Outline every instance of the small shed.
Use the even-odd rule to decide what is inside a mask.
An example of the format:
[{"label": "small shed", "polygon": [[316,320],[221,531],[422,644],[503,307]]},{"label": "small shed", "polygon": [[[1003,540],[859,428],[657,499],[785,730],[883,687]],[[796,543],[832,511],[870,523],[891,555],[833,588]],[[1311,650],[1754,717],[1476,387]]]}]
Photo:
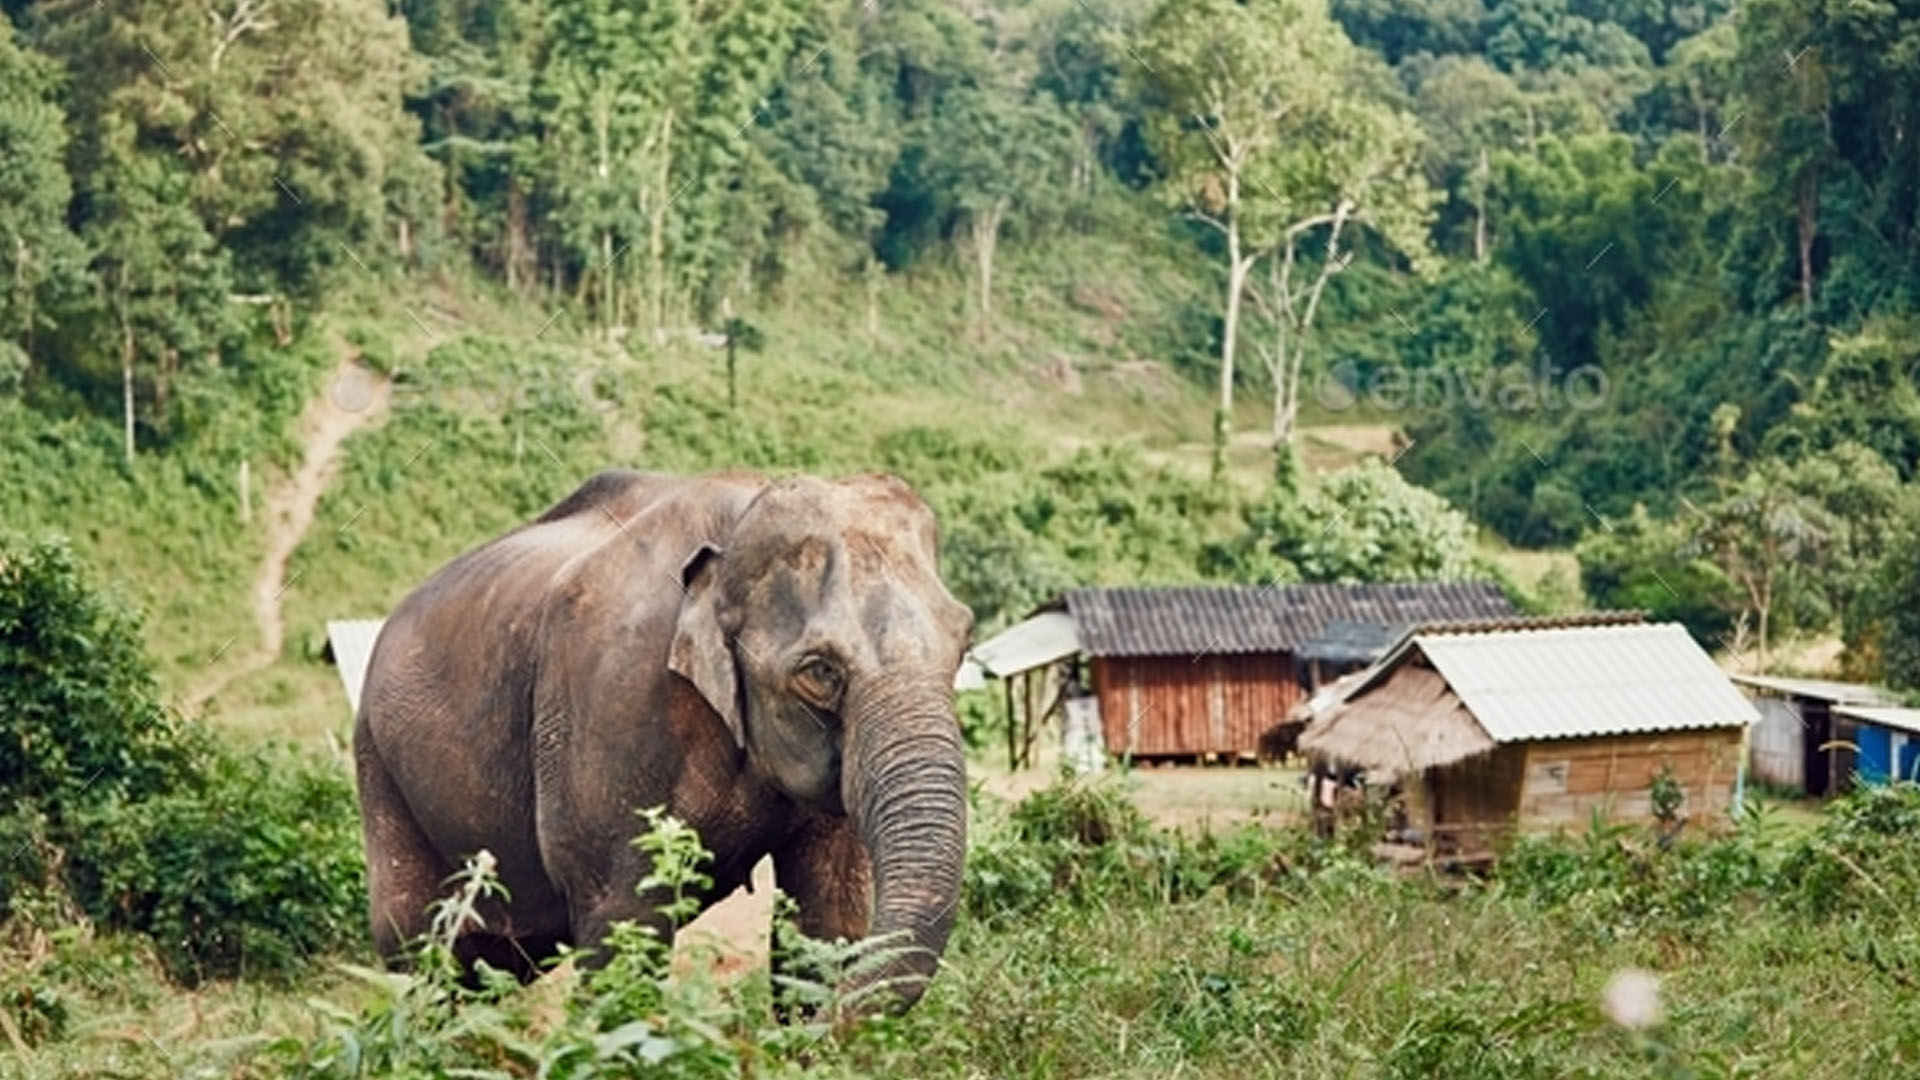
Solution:
[{"label": "small shed", "polygon": [[1853,778],[1861,783],[1879,784],[1902,780],[1911,781],[1920,780],[1920,709],[1897,706],[1843,705],[1832,710],[1836,722],[1851,727],[1851,741],[1855,759]]},{"label": "small shed", "polygon": [[[1748,692],[1762,716],[1751,738],[1750,767],[1753,780],[1814,797],[1828,797],[1849,791],[1859,762],[1859,719],[1842,713],[1855,707],[1888,708],[1899,706],[1899,699],[1889,691],[1867,684],[1823,679],[1756,675],[1735,675],[1731,678]],[[1880,734],[1873,734],[1868,740],[1880,747]]]},{"label": "small shed", "polygon": [[1409,831],[1437,850],[1484,851],[1496,836],[1513,827],[1576,825],[1596,812],[1627,820],[1652,819],[1654,779],[1666,768],[1685,796],[1681,813],[1696,821],[1727,814],[1738,782],[1742,737],[1758,713],[1680,624],[1625,621],[1616,613],[1603,613],[1591,624],[1526,625],[1526,619],[1419,628],[1401,639],[1378,663],[1340,685],[1314,714],[1298,743],[1320,775],[1359,770],[1369,783],[1400,787]]},{"label": "small shed", "polygon": [[1073,589],[971,650],[987,674],[1007,681],[1011,759],[1023,763],[1038,728],[1064,707],[1070,686],[1078,682],[1091,689],[1106,752],[1139,760],[1238,759],[1282,756],[1290,746],[1269,736],[1283,728],[1288,711],[1312,689],[1313,671],[1299,661],[1299,648],[1337,622],[1369,626],[1402,626],[1436,620],[1514,616],[1517,610],[1497,585],[1489,581],[1251,586],[1140,586]]}]

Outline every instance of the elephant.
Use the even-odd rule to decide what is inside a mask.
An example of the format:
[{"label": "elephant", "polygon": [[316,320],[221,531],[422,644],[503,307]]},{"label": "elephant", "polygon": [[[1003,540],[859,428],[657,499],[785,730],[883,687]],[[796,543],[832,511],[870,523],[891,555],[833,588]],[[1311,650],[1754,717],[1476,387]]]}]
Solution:
[{"label": "elephant", "polygon": [[892,1010],[911,1008],[936,968],[956,918],[966,842],[967,777],[952,687],[974,620],[938,577],[938,529],[930,508],[903,480],[876,472],[837,479],[730,472],[686,476],[612,469],[596,475],[533,521],[454,559],[406,597],[383,624],[369,660],[353,741],[375,947],[398,966],[463,859],[490,851],[505,892],[455,944],[470,977],[478,960],[530,981],[564,945],[587,967],[603,964],[612,924],[633,919],[671,938],[658,888],[641,896],[649,860],[632,842],[643,824],[638,809],[660,806],[695,830],[712,856],[702,908],[735,891],[770,854],[778,888],[796,902],[798,929],[818,940],[887,934],[902,947],[860,986],[884,980]]}]

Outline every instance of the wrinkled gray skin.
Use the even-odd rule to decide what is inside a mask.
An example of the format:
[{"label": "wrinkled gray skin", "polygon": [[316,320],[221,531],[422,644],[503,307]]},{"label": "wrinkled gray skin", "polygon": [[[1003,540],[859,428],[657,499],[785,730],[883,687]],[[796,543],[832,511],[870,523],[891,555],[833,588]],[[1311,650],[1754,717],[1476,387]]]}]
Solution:
[{"label": "wrinkled gray skin", "polygon": [[885,973],[901,1009],[917,1000],[945,945],[956,909],[965,843],[965,769],[950,689],[972,622],[936,576],[936,524],[924,502],[890,476],[774,481],[746,473],[684,477],[616,471],[600,474],[533,523],[456,559],[404,600],[388,620],[373,651],[354,737],[375,942],[386,957],[427,928],[428,908],[467,855],[489,849],[511,899],[483,911],[487,927],[462,939],[460,953],[530,977],[561,943],[592,950],[619,919],[662,926],[655,909],[662,898],[636,895],[647,861],[630,843],[641,825],[635,808],[660,805],[695,828],[715,858],[707,904],[732,892],[771,853],[779,887],[798,902],[800,929],[819,939],[905,932],[916,949]]}]

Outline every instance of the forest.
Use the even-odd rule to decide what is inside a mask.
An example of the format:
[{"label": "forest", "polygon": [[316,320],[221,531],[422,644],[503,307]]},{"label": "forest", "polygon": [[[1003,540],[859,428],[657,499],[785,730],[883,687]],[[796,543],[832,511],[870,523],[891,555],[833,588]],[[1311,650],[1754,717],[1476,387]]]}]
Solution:
[{"label": "forest", "polygon": [[[1868,1028],[1822,994],[1868,975],[1877,1005],[1910,1012],[1912,920],[1865,897],[1860,879],[1915,869],[1867,848],[1914,825],[1911,792],[1865,798],[1803,836],[1751,830],[1668,858],[1623,832],[1543,846],[1469,903],[1481,933],[1565,953],[1569,971],[1529,969],[1511,1006],[1488,1006],[1519,953],[1462,953],[1437,930],[1452,899],[1373,879],[1358,857],[1247,833],[1198,841],[1133,820],[1118,795],[1064,788],[998,813],[971,859],[959,959],[979,977],[910,1019],[809,1063],[726,988],[662,983],[645,943],[562,1022],[502,990],[460,1022],[435,979],[303,984],[328,958],[365,953],[337,677],[322,659],[326,620],[385,611],[436,565],[544,509],[600,467],[897,472],[938,512],[943,577],[989,633],[1073,584],[1498,579],[1525,609],[1639,608],[1760,669],[1838,675],[1920,692],[1920,7],[1910,0],[737,0],[0,0],[0,758],[0,912],[16,951],[0,1013],[25,1075],[182,1075],[181,1053],[213,1075],[604,1075],[887,1074],[924,1044],[944,1075],[1244,1075],[1247,1055],[1294,1046],[1342,1075],[1811,1075],[1839,1066],[1782,1028],[1796,1000],[1747,993],[1762,955],[1784,956],[1856,1067],[1911,1063],[1911,1038]],[[1653,951],[1703,964],[1675,1041],[1622,1042],[1567,1011],[1599,971]],[[90,1006],[145,1016],[205,984],[225,1011],[220,1038],[270,1028],[263,1044],[203,1046],[198,1028],[125,1061],[68,1039]],[[1307,920],[1351,906],[1421,927],[1421,943],[1385,966],[1341,966],[1375,944],[1364,929]],[[596,1043],[635,1010],[670,1016],[675,1046]],[[1279,970],[1372,1002],[1348,1017],[1258,977]],[[1191,903],[1209,943],[1191,958],[1153,912]],[[1689,890],[1754,916],[1735,939],[1714,940]],[[998,705],[962,700],[970,740],[990,743]],[[1891,943],[1869,956],[1824,920],[1845,916]],[[1115,843],[1081,851],[1070,820],[1092,813]],[[1111,965],[1100,951],[1145,934],[1151,956]],[[1432,998],[1424,977],[1451,964],[1469,974]]]},{"label": "forest", "polygon": [[[509,2],[374,4],[237,2],[203,11],[135,3],[9,3],[1,222],[10,284],[0,309],[0,375],[11,429],[118,423],[122,455],[241,456],[272,442],[273,418],[242,435],[235,424],[313,377],[287,354],[339,330],[340,316],[411,281],[487,293],[544,313],[538,341],[598,341],[643,358],[708,332],[753,345],[826,296],[872,330],[889,293],[938,276],[945,303],[964,305],[962,354],[1040,352],[1020,314],[1024,252],[1153,253],[1097,276],[1151,281],[1162,301],[1149,313],[1082,283],[1070,303],[1108,312],[1102,348],[1166,370],[1215,402],[1211,480],[1189,496],[1224,510],[1227,525],[1155,541],[1144,560],[1204,578],[1328,574],[1287,549],[1263,487],[1221,494],[1230,423],[1266,443],[1285,492],[1300,422],[1350,412],[1393,424],[1419,449],[1398,466],[1504,542],[1526,548],[1578,545],[1591,598],[1682,618],[1702,636],[1748,645],[1784,632],[1841,633],[1852,668],[1907,683],[1899,560],[1920,439],[1911,372],[1916,281],[1913,21],[1900,5],[1464,3],[949,4]],[[950,504],[957,577],[1032,582],[1111,573],[1115,554],[1061,552],[1041,565],[982,566],[1047,550],[1046,507],[970,495]],[[376,358],[407,330],[436,335],[410,303],[401,325],[362,330],[361,351]],[[895,454],[952,474],[965,459],[900,432]],[[991,619],[1046,590],[996,598],[984,581],[968,599]]]}]

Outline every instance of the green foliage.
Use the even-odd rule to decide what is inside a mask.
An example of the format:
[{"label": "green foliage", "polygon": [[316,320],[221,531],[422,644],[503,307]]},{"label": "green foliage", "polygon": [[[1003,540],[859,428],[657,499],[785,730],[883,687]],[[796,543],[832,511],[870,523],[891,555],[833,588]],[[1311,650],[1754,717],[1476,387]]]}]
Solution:
[{"label": "green foliage", "polygon": [[1636,505],[1630,516],[1588,536],[1577,546],[1583,590],[1602,608],[1645,611],[1654,620],[1682,622],[1697,640],[1707,643],[1723,642],[1731,629],[1739,601],[1733,584],[1715,563],[1691,551],[1688,535],[1680,523],[1655,520],[1642,505]]},{"label": "green foliage", "polygon": [[[486,1076],[685,1078],[822,1075],[805,1060],[829,1034],[824,1024],[777,1025],[770,1020],[767,984],[722,983],[707,973],[669,974],[670,947],[653,926],[630,922],[616,924],[605,947],[611,955],[602,967],[583,975],[568,961],[531,988],[497,972],[485,972],[475,984],[463,979],[455,954],[460,936],[483,925],[486,902],[500,892],[492,855],[482,850],[453,878],[454,892],[436,904],[430,932],[412,945],[411,973],[388,973],[348,965],[345,971],[364,986],[363,1003],[355,1010],[326,1007],[323,1033],[312,1039],[286,1037],[264,1048],[278,1075],[307,1078]],[[697,865],[710,857],[689,827],[657,811],[648,811],[648,828],[634,841],[653,861],[646,890],[698,888]],[[882,951],[874,942],[852,944],[800,943],[789,923],[779,931],[804,952],[810,970],[857,971]],[[821,1008],[824,1016],[846,1003],[831,984],[787,976],[788,993]],[[674,924],[689,912],[680,900],[670,900],[661,918]]]},{"label": "green foliage", "polygon": [[64,72],[49,59],[22,48],[11,22],[0,28],[0,145],[8,148],[0,170],[0,274],[9,284],[0,294],[0,353],[12,352],[12,360],[0,354],[0,368],[18,366],[12,374],[0,369],[0,397],[17,393],[36,339],[54,325],[63,305],[71,305],[83,287],[84,253],[78,238],[66,227],[66,208],[72,187],[61,160],[68,144],[57,93]]},{"label": "green foliage", "polygon": [[1406,482],[1390,465],[1372,458],[1360,465],[1326,476],[1301,499],[1280,491],[1246,511],[1247,531],[1232,550],[1223,554],[1236,577],[1264,581],[1369,582],[1461,579],[1478,575],[1481,569],[1473,550],[1471,522],[1442,498]]},{"label": "green foliage", "polygon": [[0,713],[7,717],[0,743],[0,851],[0,911],[16,919],[62,921],[72,909],[103,926],[147,934],[165,969],[179,980],[298,971],[305,960],[357,939],[362,927],[361,861],[350,786],[336,768],[310,763],[289,752],[229,750],[201,726],[184,722],[160,704],[132,616],[87,587],[62,543],[0,538]]}]

